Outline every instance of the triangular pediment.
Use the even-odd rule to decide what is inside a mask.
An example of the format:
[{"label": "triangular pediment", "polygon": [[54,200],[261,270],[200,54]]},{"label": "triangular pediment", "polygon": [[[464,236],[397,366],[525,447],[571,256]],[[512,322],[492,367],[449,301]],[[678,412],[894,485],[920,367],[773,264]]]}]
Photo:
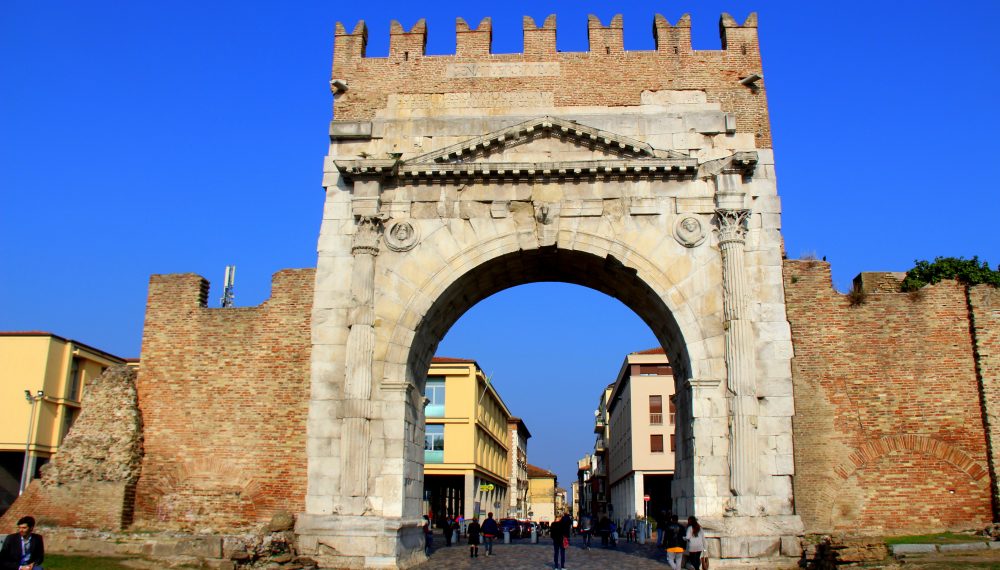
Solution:
[{"label": "triangular pediment", "polygon": [[642,141],[568,120],[549,116],[544,116],[524,122],[408,159],[404,164],[411,165],[433,164],[442,165],[450,164],[455,165],[483,162],[506,163],[564,161],[591,161],[665,159],[686,159],[686,155],[673,151],[659,151]]}]

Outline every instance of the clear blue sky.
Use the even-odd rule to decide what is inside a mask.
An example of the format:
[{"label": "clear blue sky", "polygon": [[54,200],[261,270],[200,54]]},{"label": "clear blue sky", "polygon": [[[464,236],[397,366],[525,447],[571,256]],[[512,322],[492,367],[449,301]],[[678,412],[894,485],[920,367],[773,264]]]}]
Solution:
[{"label": "clear blue sky", "polygon": [[[329,86],[334,21],[369,23],[369,56],[387,54],[389,19],[399,19],[407,29],[422,17],[428,19],[428,53],[452,53],[456,15],[475,25],[484,15],[493,17],[495,53],[521,51],[521,15],[558,14],[558,47],[565,52],[586,50],[586,14],[595,13],[606,23],[614,13],[624,13],[626,49],[653,49],[652,18],[659,11],[672,22],[691,12],[695,49],[719,49],[718,17],[725,10],[740,20],[758,10],[788,256],[812,253],[832,261],[836,287],[843,289],[862,270],[906,270],[916,258],[978,255],[996,265],[1000,260],[1000,241],[994,227],[1000,204],[997,180],[1000,84],[999,2],[935,2],[539,2],[457,3],[377,2],[143,2],[8,0],[0,3],[0,281],[0,330],[49,330],[127,357],[139,354],[147,280],[152,273],[196,272],[219,284],[225,264],[237,264],[237,304],[256,304],[268,297],[270,275],[281,268],[314,266],[323,195],[320,183],[332,103]],[[544,284],[516,288],[492,297],[467,313],[443,341],[439,354],[477,359],[535,435],[528,450],[533,463],[555,470],[566,485],[574,475],[574,461],[592,445],[591,423],[599,389],[614,378],[625,353],[656,345],[648,329],[617,301],[578,287]]]}]

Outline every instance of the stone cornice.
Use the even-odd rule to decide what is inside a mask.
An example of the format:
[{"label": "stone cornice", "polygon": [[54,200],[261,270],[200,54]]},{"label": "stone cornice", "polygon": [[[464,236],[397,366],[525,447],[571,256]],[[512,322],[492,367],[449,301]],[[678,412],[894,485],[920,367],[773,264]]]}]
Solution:
[{"label": "stone cornice", "polygon": [[656,159],[543,162],[483,162],[446,164],[406,164],[401,166],[398,171],[399,178],[404,181],[409,180],[449,178],[562,178],[571,179],[621,175],[625,174],[677,178],[694,178],[698,170],[697,159]]},{"label": "stone cornice", "polygon": [[683,155],[674,151],[658,151],[645,142],[571,121],[550,116],[543,116],[433,151],[408,160],[408,164],[449,163],[467,161],[488,152],[498,152],[505,148],[538,138],[557,137],[571,140],[582,146],[601,149],[613,155],[624,159],[633,158],[687,158]]}]

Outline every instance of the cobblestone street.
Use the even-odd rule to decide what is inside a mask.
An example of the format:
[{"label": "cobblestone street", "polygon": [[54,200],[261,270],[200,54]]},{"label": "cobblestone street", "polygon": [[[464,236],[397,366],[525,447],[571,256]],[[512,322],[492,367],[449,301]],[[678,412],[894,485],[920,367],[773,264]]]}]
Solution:
[{"label": "cobblestone street", "polygon": [[[480,546],[480,557],[470,559],[468,546],[464,542],[458,546],[446,547],[438,545],[427,562],[416,567],[423,570],[483,568],[511,570],[552,568],[553,549],[551,539],[543,538],[536,544],[531,544],[526,540],[517,540],[508,545],[500,544],[494,546],[494,556],[486,557],[484,550]],[[582,549],[580,538],[574,538],[566,556],[566,569],[571,570],[605,570],[625,567],[630,570],[669,569],[664,554],[650,544],[620,543],[617,548],[602,548],[599,543],[588,550]],[[435,540],[441,539],[437,534]]]}]

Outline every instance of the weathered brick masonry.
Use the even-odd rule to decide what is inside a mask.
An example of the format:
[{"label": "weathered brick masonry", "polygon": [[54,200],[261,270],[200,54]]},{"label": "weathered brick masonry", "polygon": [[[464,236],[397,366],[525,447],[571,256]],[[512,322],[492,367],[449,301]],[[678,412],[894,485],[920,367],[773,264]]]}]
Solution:
[{"label": "weathered brick masonry", "polygon": [[[456,55],[425,55],[427,28],[422,19],[407,33],[398,22],[391,23],[389,56],[381,58],[365,58],[367,30],[361,21],[350,34],[339,22],[336,29],[333,78],[350,78],[349,90],[336,98],[336,119],[371,119],[388,104],[389,94],[432,94],[457,92],[457,84],[470,93],[551,92],[555,106],[638,106],[643,90],[704,90],[709,102],[718,102],[724,111],[736,113],[738,132],[753,133],[758,148],[771,148],[765,89],[749,89],[738,80],[762,70],[755,13],[741,25],[727,14],[720,21],[723,50],[691,50],[691,20],[686,14],[674,26],[658,14],[654,21],[655,51],[624,51],[622,16],[615,16],[607,27],[592,15],[588,21],[589,52],[557,52],[555,15],[549,16],[539,28],[531,17],[524,17],[524,53],[491,54],[492,26],[488,17],[474,30],[459,18],[457,25]],[[551,75],[514,77],[494,69],[491,76],[479,76],[470,65],[535,63],[556,62],[559,70]]]},{"label": "weathered brick masonry", "polygon": [[849,298],[833,290],[829,263],[788,260],[783,267],[786,303],[794,344],[793,374],[796,412],[794,419],[796,508],[809,532],[838,530],[865,533],[925,531],[974,528],[992,521],[989,461],[972,333],[976,332],[982,354],[987,352],[988,394],[993,409],[1000,407],[1000,391],[996,387],[997,292],[981,286],[971,289],[978,316],[973,330],[964,286],[949,280],[912,294],[898,293],[898,280],[890,274],[864,273],[855,283],[866,292],[863,302],[852,306]]},{"label": "weathered brick masonry", "polygon": [[13,528],[20,516],[31,515],[44,524],[117,530],[132,524],[136,482],[138,477],[141,457],[141,421],[138,405],[134,370],[124,366],[113,366],[85,386],[83,400],[86,404],[52,462],[43,467],[42,479],[33,481],[7,512],[0,519],[0,528]]},{"label": "weathered brick masonry", "polygon": [[302,511],[306,481],[306,414],[309,395],[310,317],[313,295],[314,269],[284,270],[274,275],[271,298],[258,307],[206,309],[207,281],[194,274],[154,275],[150,281],[138,388],[145,429],[145,452],[136,500],[136,522],[141,526],[227,529],[266,520],[277,510]]}]

